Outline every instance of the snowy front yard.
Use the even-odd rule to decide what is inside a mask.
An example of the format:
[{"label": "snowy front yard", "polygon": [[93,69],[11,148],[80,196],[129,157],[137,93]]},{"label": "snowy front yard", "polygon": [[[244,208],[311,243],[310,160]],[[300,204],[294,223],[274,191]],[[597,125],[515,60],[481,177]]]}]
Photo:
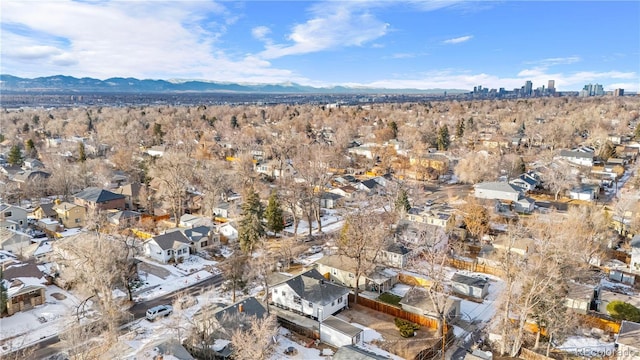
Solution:
[{"label": "snowy front yard", "polygon": [[46,287],[45,303],[30,310],[17,313],[11,316],[5,317],[0,319],[0,355],[13,351],[46,338],[57,335],[65,326],[69,320],[69,314],[73,313],[80,301],[71,294],[55,286],[51,285]]}]

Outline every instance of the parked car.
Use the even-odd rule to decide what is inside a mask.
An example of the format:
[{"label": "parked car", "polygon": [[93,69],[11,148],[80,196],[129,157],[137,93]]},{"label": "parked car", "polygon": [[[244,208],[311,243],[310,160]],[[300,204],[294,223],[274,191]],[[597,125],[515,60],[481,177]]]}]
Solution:
[{"label": "parked car", "polygon": [[317,245],[312,245],[308,251],[308,253],[313,254],[315,254],[321,252],[323,250],[322,246]]},{"label": "parked car", "polygon": [[164,304],[166,305],[159,305],[151,308],[147,310],[146,315],[146,319],[150,321],[153,321],[159,317],[162,317],[171,315],[173,310],[172,306],[170,305]]}]

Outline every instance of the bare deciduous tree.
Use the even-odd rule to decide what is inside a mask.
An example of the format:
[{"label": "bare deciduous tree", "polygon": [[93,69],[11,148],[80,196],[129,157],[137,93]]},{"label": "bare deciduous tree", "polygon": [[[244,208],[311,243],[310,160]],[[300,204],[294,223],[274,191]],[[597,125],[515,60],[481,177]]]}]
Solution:
[{"label": "bare deciduous tree", "polygon": [[261,319],[253,318],[248,329],[236,329],[233,333],[231,340],[234,351],[234,357],[238,359],[246,359],[265,360],[270,357],[274,350],[274,339],[277,337],[278,327],[275,315],[271,315]]}]

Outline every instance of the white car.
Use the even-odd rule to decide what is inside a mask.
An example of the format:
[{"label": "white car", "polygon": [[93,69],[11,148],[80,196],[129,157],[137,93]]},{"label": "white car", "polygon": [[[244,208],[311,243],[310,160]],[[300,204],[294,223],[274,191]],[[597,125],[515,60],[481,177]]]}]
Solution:
[{"label": "white car", "polygon": [[313,247],[312,245],[308,251],[309,254],[315,254],[321,252],[323,249],[323,247],[318,245],[314,245]]},{"label": "white car", "polygon": [[146,315],[146,319],[150,321],[153,321],[159,317],[168,316],[172,313],[173,309],[171,305],[165,305],[159,305],[151,308],[147,310]]}]

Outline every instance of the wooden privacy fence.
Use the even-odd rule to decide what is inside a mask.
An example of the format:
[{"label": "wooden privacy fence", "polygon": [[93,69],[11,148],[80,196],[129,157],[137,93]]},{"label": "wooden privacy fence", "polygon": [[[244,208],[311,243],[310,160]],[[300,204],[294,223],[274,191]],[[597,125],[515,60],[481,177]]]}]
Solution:
[{"label": "wooden privacy fence", "polygon": [[448,258],[448,264],[453,267],[457,269],[465,270],[475,272],[479,272],[492,275],[499,276],[503,276],[503,272],[502,269],[485,264],[480,264],[475,260],[471,261],[453,258]]},{"label": "wooden privacy fence", "polygon": [[527,349],[525,348],[521,348],[521,351],[519,356],[521,359],[528,360],[554,360],[553,358],[542,355],[535,352]]},{"label": "wooden privacy fence", "polygon": [[575,315],[580,318],[582,324],[592,328],[596,328],[615,334],[619,333],[621,325],[620,323],[606,318],[596,313],[592,312],[588,314],[582,314],[576,313]]},{"label": "wooden privacy fence", "polygon": [[[359,295],[357,304],[374,310],[379,312],[410,321],[419,325],[433,329],[437,329],[438,323],[435,319],[425,316],[409,312],[395,306],[360,296]],[[349,294],[349,305],[352,306],[355,298],[353,294]]]}]

